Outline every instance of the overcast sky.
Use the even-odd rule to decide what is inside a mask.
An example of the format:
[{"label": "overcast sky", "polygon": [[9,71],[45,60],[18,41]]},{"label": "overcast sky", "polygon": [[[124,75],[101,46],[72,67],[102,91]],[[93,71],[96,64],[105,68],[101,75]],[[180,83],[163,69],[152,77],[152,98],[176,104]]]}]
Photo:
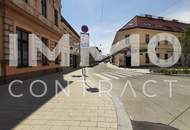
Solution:
[{"label": "overcast sky", "polygon": [[190,22],[190,0],[62,0],[62,14],[65,18],[73,27],[80,34],[80,29],[83,24],[88,25],[90,30],[90,37],[91,41],[90,46],[96,46],[100,47],[100,43],[104,54],[108,54],[115,34],[118,29],[119,29],[135,16],[142,14],[151,14],[157,16],[163,16],[169,18],[174,18],[184,22]]}]

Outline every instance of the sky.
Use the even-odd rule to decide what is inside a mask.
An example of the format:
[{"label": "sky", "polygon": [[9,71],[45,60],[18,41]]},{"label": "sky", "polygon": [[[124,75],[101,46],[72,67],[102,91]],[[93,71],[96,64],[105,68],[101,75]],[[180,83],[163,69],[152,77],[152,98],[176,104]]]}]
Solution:
[{"label": "sky", "polygon": [[98,46],[102,51],[104,55],[108,54],[113,41],[115,35],[117,31],[136,15],[150,14],[156,16],[161,16],[172,19],[177,19],[183,22],[190,23],[190,0],[62,0],[62,14],[75,30],[80,34],[82,25],[86,25],[89,27],[90,39],[90,46]]}]

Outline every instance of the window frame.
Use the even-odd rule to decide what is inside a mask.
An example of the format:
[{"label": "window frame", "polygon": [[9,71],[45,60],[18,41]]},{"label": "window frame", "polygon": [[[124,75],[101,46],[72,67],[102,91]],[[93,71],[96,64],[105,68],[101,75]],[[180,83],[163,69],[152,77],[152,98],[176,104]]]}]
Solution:
[{"label": "window frame", "polygon": [[[56,57],[55,62],[56,65],[59,65],[60,64],[59,57],[60,56]],[[55,48],[58,44],[57,41],[56,43],[55,41]]]},{"label": "window frame", "polygon": [[[17,66],[18,68],[29,67],[29,32],[17,27],[16,26],[16,30],[17,36],[19,31],[20,33],[20,38],[19,35],[17,41],[18,43],[18,66]],[[25,58],[24,55],[25,48],[26,50],[27,55]],[[26,39],[23,39],[23,34],[25,33],[26,35]],[[26,48],[25,47],[24,49],[24,45],[26,45]],[[23,59],[26,58],[26,61]],[[19,55],[20,52],[20,57]]]},{"label": "window frame", "polygon": [[166,53],[164,56],[164,58],[166,61],[169,57],[170,56]]},{"label": "window frame", "polygon": [[59,13],[57,9],[55,7],[54,9],[54,23],[57,27],[58,26],[59,20],[58,21],[59,17],[58,13]]},{"label": "window frame", "polygon": [[28,3],[28,0],[24,0],[25,3]]},{"label": "window frame", "polygon": [[[42,65],[45,66],[49,65],[49,62],[46,56],[44,56],[43,52],[42,54]],[[44,44],[48,47],[48,39],[43,37],[41,37],[41,40],[43,43]]]},{"label": "window frame", "polygon": [[129,43],[130,42],[129,37],[130,39],[130,34],[126,34],[125,37],[126,44],[127,43]]},{"label": "window frame", "polygon": [[151,35],[147,34],[145,36],[145,42],[147,45],[150,41],[150,36]]},{"label": "window frame", "polygon": [[41,15],[45,17],[46,19],[47,17],[47,0],[41,0]]}]

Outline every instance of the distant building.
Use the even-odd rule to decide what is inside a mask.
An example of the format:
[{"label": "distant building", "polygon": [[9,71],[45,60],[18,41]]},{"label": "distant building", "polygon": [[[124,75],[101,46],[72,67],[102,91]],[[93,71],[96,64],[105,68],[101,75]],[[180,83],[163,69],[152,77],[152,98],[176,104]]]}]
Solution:
[{"label": "distant building", "polygon": [[[136,16],[131,20],[116,33],[113,43],[113,45],[122,40],[128,37],[133,34],[139,34],[140,36],[140,66],[153,66],[153,65],[149,59],[147,51],[147,46],[149,42],[150,39],[155,35],[159,33],[169,33],[174,35],[178,38],[180,39],[185,30],[185,29],[188,25],[189,24],[179,22],[178,20],[167,20],[162,17],[154,17],[151,15],[146,15],[144,16]],[[118,66],[125,67],[131,67],[131,61],[130,48],[126,48],[115,54],[111,59],[112,63]],[[167,59],[171,56],[173,55],[173,50],[172,46],[167,42],[169,41],[163,41],[161,42],[160,42],[156,49],[157,55],[159,58],[163,59]],[[179,64],[181,63],[179,60]]]},{"label": "distant building", "polygon": [[[63,68],[59,65],[60,61],[60,57],[54,62],[48,60],[42,53],[38,52],[37,56],[38,62],[37,67],[29,67],[28,63],[29,53],[28,49],[29,43],[29,34],[32,33],[37,35],[52,51],[55,46],[64,33],[70,33],[71,45],[76,42],[79,42],[80,39],[78,34],[76,32],[61,15],[61,0],[1,0],[0,3],[0,82],[9,81],[13,79],[22,78],[20,77],[26,78],[33,77],[31,76],[44,74],[46,72],[55,72]],[[9,67],[9,34],[13,33],[18,33],[18,67]],[[76,52],[78,56],[78,49]]]},{"label": "distant building", "polygon": [[64,35],[65,34],[69,34],[70,36],[69,40],[70,38],[70,67],[76,68],[79,67],[80,63],[80,37],[79,35],[73,28],[64,18],[64,17],[61,18],[63,30]]},{"label": "distant building", "polygon": [[[89,55],[89,65],[92,66],[98,65],[100,62],[101,61],[96,61],[94,57],[90,54]],[[100,54],[101,52],[102,54],[102,50],[100,48],[96,47],[96,48]]]}]

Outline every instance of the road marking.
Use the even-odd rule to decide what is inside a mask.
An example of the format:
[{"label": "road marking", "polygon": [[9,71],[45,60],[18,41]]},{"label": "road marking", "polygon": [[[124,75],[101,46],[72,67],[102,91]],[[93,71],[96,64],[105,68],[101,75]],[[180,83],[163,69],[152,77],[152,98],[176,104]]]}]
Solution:
[{"label": "road marking", "polygon": [[113,80],[111,79],[106,77],[96,73],[93,75],[95,75],[100,78],[106,80]]},{"label": "road marking", "polygon": [[134,76],[126,73],[119,72],[115,72],[118,74],[124,75],[129,77],[133,77]]},{"label": "road marking", "polygon": [[121,75],[111,72],[106,72],[108,73],[115,76],[122,78],[125,78],[126,76]]},{"label": "road marking", "polygon": [[104,75],[114,79],[120,79],[118,77],[104,73],[101,73]]},{"label": "road marking", "polygon": [[131,73],[132,77],[133,75],[136,76],[141,76],[143,74],[139,73]]}]

